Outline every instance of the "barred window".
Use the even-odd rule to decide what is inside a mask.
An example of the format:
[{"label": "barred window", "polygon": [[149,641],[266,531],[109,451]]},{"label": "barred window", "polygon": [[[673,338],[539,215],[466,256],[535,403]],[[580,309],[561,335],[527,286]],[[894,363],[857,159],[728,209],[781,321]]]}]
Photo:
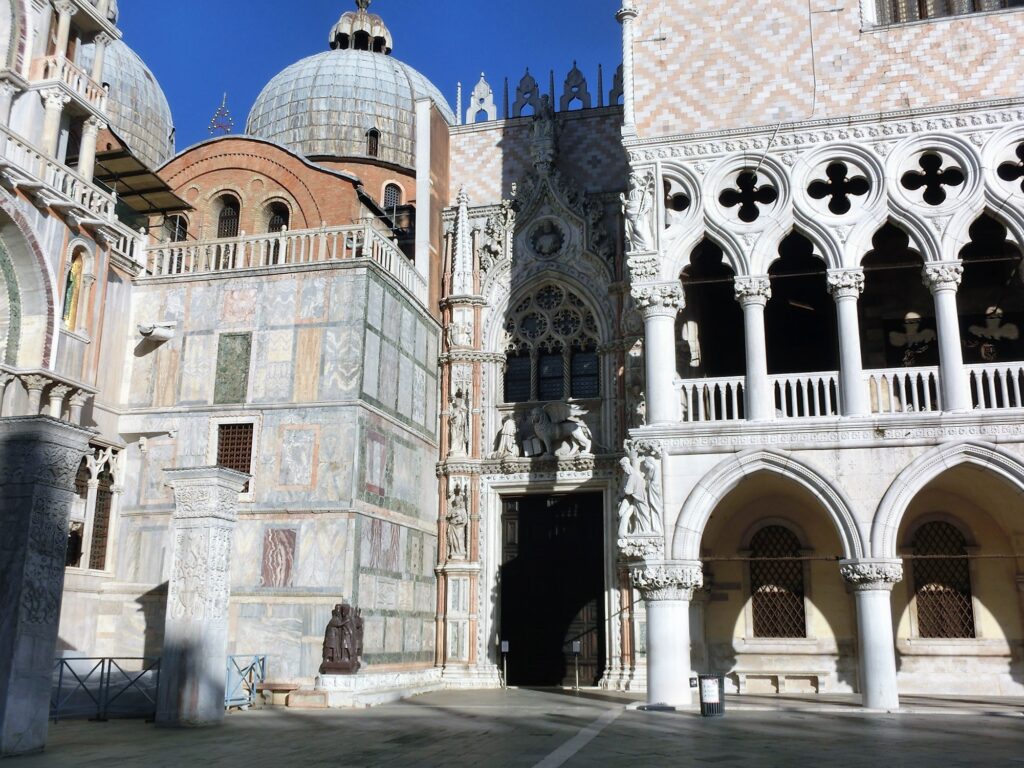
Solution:
[{"label": "barred window", "polygon": [[913,565],[918,633],[921,638],[974,638],[975,634],[972,594],[965,536],[954,526],[945,522],[938,521],[924,524],[915,533],[913,542],[914,560]]},{"label": "barred window", "polygon": [[384,187],[383,206],[386,211],[390,211],[402,204],[402,189],[397,184],[389,183]]},{"label": "barred window", "polygon": [[380,143],[381,133],[376,129],[371,129],[366,133],[367,145],[367,149],[366,154],[370,157],[378,157],[380,152]]},{"label": "barred window", "polygon": [[887,24],[901,23],[1019,7],[1024,7],[1024,0],[878,0],[878,24]]},{"label": "barred window", "polygon": [[803,562],[799,559],[801,552],[800,542],[793,532],[779,524],[764,527],[755,534],[751,542],[750,582],[753,623],[753,636],[760,638],[801,638],[806,636],[806,626],[804,600],[804,579]]},{"label": "barred window", "polygon": [[[251,473],[254,427],[253,423],[227,423],[218,425],[217,460],[217,465],[245,473]],[[248,482],[242,492],[246,494],[249,490]]]},{"label": "barred window", "polygon": [[218,217],[218,238],[233,238],[238,236],[239,232],[240,204],[238,200],[229,195],[224,195],[219,200],[221,208]]},{"label": "barred window", "polygon": [[99,474],[95,510],[93,516],[92,538],[90,547],[89,568],[95,570],[104,570],[106,566],[106,560],[111,508],[113,497],[112,487],[113,489],[114,478],[110,471],[106,470]]},{"label": "barred window", "polygon": [[[568,398],[600,398],[600,367],[597,352],[597,323],[594,314],[577,294],[559,285],[548,284],[520,301],[509,314],[506,324],[507,335],[505,381],[505,402],[512,403],[530,400],[556,401]],[[537,390],[532,392],[535,381]]]}]

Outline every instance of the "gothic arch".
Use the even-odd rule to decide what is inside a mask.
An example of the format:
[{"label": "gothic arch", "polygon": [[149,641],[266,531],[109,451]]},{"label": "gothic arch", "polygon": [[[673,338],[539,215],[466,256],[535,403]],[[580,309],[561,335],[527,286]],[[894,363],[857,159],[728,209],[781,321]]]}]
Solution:
[{"label": "gothic arch", "polygon": [[55,275],[47,260],[30,224],[7,194],[1,194],[0,199],[0,249],[17,286],[16,301],[20,328],[15,343],[17,350],[3,361],[21,368],[35,368],[50,365],[56,330],[57,314],[55,298],[58,294]]},{"label": "gothic arch", "polygon": [[920,456],[903,470],[892,483],[885,494],[876,513],[871,532],[871,552],[876,557],[897,558],[897,537],[899,528],[907,509],[917,494],[931,482],[948,470],[960,465],[967,464],[990,471],[1006,480],[1019,490],[1024,505],[1024,465],[1018,457],[1012,455],[993,444],[977,441],[963,441],[943,444],[932,449]]},{"label": "gothic arch", "polygon": [[844,557],[848,559],[858,559],[864,556],[863,540],[852,511],[852,505],[844,493],[815,469],[789,455],[760,449],[754,449],[731,456],[706,474],[684,503],[673,536],[672,553],[674,559],[699,560],[701,540],[708,520],[715,509],[745,478],[757,472],[766,471],[790,479],[812,494],[823,507],[835,525],[842,544]]}]

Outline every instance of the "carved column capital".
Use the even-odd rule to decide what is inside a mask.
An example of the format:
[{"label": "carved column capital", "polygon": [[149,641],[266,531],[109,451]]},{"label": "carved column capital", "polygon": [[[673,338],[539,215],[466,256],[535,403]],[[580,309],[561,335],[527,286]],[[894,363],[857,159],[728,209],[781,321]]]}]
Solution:
[{"label": "carved column capital", "polygon": [[104,31],[95,36],[94,43],[99,47],[106,47],[110,45],[114,42],[114,38]]},{"label": "carved column capital", "polygon": [[638,9],[634,7],[631,0],[624,0],[622,8],[616,12],[616,19],[621,25],[632,21],[638,17],[639,13]]},{"label": "carved column capital", "polygon": [[12,99],[14,95],[22,90],[20,86],[11,80],[6,78],[0,78],[0,98],[7,100]]},{"label": "carved column capital", "polygon": [[857,298],[863,293],[865,285],[865,274],[862,268],[851,269],[829,270],[827,274],[828,289],[834,299],[851,298]]},{"label": "carved column capital", "polygon": [[685,307],[685,302],[681,286],[678,282],[641,285],[632,286],[631,295],[644,317],[665,316],[675,317],[681,308]]},{"label": "carved column capital", "polygon": [[843,561],[840,565],[840,572],[842,576],[852,587],[856,591],[883,590],[890,590],[903,579],[903,565],[901,560],[864,559],[858,560]]},{"label": "carved column capital", "polygon": [[51,110],[62,110],[70,102],[71,98],[67,93],[58,88],[49,88],[39,91],[40,95],[43,100],[46,109]]},{"label": "carved column capital", "polygon": [[175,501],[174,521],[203,521],[220,520],[231,523],[236,522],[238,498],[250,477],[249,475],[222,467],[201,467],[197,468],[164,470],[167,483],[173,490]]},{"label": "carved column capital", "polygon": [[734,283],[735,298],[742,306],[753,305],[765,306],[772,296],[771,282],[769,276],[748,276],[735,278]]},{"label": "carved column capital", "polygon": [[659,561],[647,560],[631,568],[630,575],[632,586],[640,591],[645,601],[678,600],[688,601],[692,599],[694,590],[703,587],[703,577],[702,564],[697,561]]},{"label": "carved column capital", "polygon": [[89,136],[94,137],[102,130],[107,129],[107,123],[99,118],[90,115],[83,123],[83,136]]},{"label": "carved column capital", "polygon": [[952,261],[926,264],[923,269],[923,283],[933,294],[940,291],[956,291],[961,283],[964,269],[961,261]]},{"label": "carved column capital", "polygon": [[57,0],[54,3],[54,8],[60,16],[72,17],[77,13],[78,9],[75,3],[70,0]]}]

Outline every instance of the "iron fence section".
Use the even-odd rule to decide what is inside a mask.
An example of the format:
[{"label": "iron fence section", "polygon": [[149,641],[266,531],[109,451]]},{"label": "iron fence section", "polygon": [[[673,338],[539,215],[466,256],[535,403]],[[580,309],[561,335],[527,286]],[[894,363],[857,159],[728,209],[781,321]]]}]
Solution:
[{"label": "iron fence section", "polygon": [[266,681],[266,655],[243,655],[241,656],[229,656],[227,660],[227,668],[225,698],[225,708],[247,708],[255,704],[259,685]]},{"label": "iron fence section", "polygon": [[62,658],[55,660],[50,707],[50,718],[55,721],[73,718],[88,718],[102,721],[111,718],[155,718],[160,658],[103,658]]}]

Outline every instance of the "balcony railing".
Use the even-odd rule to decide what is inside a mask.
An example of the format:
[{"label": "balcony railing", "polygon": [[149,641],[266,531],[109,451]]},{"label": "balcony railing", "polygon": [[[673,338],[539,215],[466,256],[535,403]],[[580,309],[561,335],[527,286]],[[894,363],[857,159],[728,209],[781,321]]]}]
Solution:
[{"label": "balcony railing", "polygon": [[968,366],[968,373],[974,405],[976,409],[999,409],[1024,407],[1022,396],[1024,389],[1024,362]]},{"label": "balcony railing", "polygon": [[[0,170],[9,181],[41,199],[47,205],[70,212],[77,208],[100,223],[114,223],[116,204],[114,196],[102,190],[59,162],[48,157],[5,127],[0,125]],[[47,188],[60,194],[60,198],[51,198],[47,193]],[[20,171],[24,176],[9,171]]]},{"label": "balcony railing", "polygon": [[23,370],[0,364],[0,417],[46,415],[81,426],[84,406],[96,393],[96,389],[46,370],[39,369]]},{"label": "balcony railing", "polygon": [[[869,370],[864,372],[871,413],[877,415],[933,413],[943,410],[938,367]],[[841,416],[839,374],[835,372],[770,375],[776,420]],[[682,421],[687,423],[737,421],[745,418],[745,377],[733,377],[676,381],[682,408]],[[1024,361],[970,366],[966,368],[975,410],[990,410],[1024,408]]]},{"label": "balcony railing", "polygon": [[287,267],[344,260],[372,260],[393,276],[422,302],[427,300],[427,284],[411,263],[394,243],[373,228],[364,226],[343,226],[268,234],[241,236],[236,238],[199,242],[165,243],[147,248],[147,262],[150,275],[159,277],[207,274],[229,271]]},{"label": "balcony railing", "polygon": [[63,83],[74,93],[99,112],[105,112],[107,104],[107,92],[102,85],[93,80],[90,75],[64,56],[58,55],[52,55],[36,59],[33,63],[31,77],[33,81],[58,81]]}]

